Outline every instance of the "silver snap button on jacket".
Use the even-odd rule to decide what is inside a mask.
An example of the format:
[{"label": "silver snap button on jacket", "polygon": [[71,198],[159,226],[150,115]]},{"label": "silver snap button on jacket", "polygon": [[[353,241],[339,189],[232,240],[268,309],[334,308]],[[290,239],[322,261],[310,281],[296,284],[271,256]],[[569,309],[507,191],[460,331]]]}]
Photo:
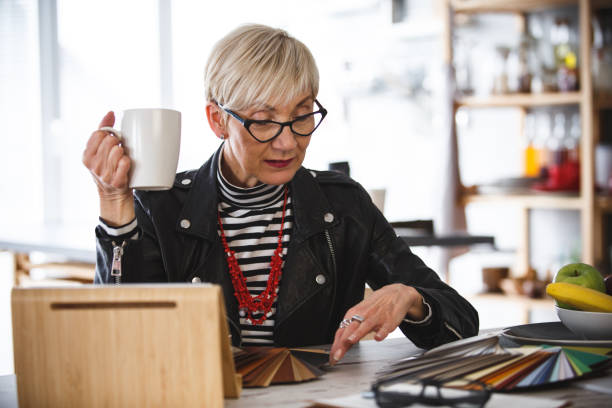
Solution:
[{"label": "silver snap button on jacket", "polygon": [[326,281],[326,277],[322,274],[318,274],[315,279],[316,281],[319,285],[323,285]]},{"label": "silver snap button on jacket", "polygon": [[187,185],[191,183],[191,179],[184,179],[180,182],[184,185]]},{"label": "silver snap button on jacket", "polygon": [[189,220],[188,219],[184,219],[180,221],[180,226],[185,229],[189,228],[191,224]]},{"label": "silver snap button on jacket", "polygon": [[334,215],[330,213],[326,213],[324,216],[324,221],[328,223],[330,223],[334,221]]},{"label": "silver snap button on jacket", "polygon": [[201,279],[197,276],[196,276],[192,278],[192,283],[201,283]]}]

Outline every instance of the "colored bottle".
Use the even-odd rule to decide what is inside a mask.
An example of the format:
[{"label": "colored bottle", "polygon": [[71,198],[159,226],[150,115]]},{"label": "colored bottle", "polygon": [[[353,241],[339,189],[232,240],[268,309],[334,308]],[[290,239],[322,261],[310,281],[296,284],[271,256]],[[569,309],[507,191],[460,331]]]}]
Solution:
[{"label": "colored bottle", "polygon": [[535,118],[531,115],[527,115],[525,119],[525,135],[527,142],[524,151],[524,168],[523,173],[525,177],[537,177],[540,173],[540,153],[534,142],[536,134],[535,127]]}]

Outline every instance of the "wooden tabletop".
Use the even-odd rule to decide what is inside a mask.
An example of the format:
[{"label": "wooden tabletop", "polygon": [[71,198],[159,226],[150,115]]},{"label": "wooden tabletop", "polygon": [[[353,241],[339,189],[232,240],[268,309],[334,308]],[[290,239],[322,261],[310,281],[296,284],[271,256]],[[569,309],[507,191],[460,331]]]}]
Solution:
[{"label": "wooden tabletop", "polygon": [[[342,407],[377,407],[373,400],[362,398],[362,393],[368,391],[376,376],[376,372],[391,362],[418,353],[419,349],[405,338],[394,338],[379,342],[372,340],[364,341],[350,350],[342,361],[333,368],[329,368],[325,374],[317,380],[296,384],[276,385],[265,388],[243,389],[240,399],[225,399],[225,406],[231,408],[247,407],[252,408],[257,407],[276,408],[274,407],[300,408],[312,406],[314,401],[336,401],[343,400]],[[536,391],[518,393],[494,394],[487,407],[520,405],[524,408],[535,407],[559,407],[570,401],[573,407],[609,407],[612,390],[612,372],[608,376],[574,382],[569,385]],[[15,375],[0,376],[0,407],[17,408]]]},{"label": "wooden tabletop", "polygon": [[305,407],[310,405],[310,401],[326,399],[357,394],[368,390],[378,371],[391,361],[414,355],[420,351],[411,341],[405,338],[395,338],[379,342],[372,340],[363,341],[349,350],[345,357],[335,366],[331,368],[326,368],[326,373],[317,380],[298,384],[276,385],[266,388],[253,388],[243,389],[240,399],[234,400],[225,400],[225,407]]}]

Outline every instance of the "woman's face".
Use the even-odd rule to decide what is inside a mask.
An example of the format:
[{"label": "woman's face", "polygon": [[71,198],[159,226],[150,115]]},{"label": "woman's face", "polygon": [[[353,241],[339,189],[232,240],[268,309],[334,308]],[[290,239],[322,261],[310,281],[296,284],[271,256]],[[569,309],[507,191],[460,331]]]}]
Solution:
[{"label": "woman's face", "polygon": [[[223,150],[222,163],[222,170],[224,177],[233,184],[243,187],[252,187],[260,183],[275,185],[285,184],[291,180],[303,162],[310,140],[310,136],[302,136],[294,134],[289,126],[285,126],[280,134],[270,142],[262,143],[258,142],[236,118],[228,116],[225,125],[227,136]],[[271,120],[282,122],[289,121],[296,117],[313,111],[314,97],[308,94],[304,94],[297,97],[285,106],[262,106],[234,112],[244,119]]]}]

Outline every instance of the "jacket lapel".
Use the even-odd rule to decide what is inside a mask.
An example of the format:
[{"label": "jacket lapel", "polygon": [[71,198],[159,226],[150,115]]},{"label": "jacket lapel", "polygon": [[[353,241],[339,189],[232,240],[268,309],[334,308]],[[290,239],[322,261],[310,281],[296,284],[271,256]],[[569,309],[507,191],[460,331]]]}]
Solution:
[{"label": "jacket lapel", "polygon": [[[337,219],[330,223],[325,222],[325,215],[333,212],[329,203],[312,173],[304,168],[300,168],[291,182],[291,189],[294,217],[291,240],[279,289],[276,323],[277,329],[302,305],[311,297],[335,281],[335,272],[325,267],[321,260],[313,253],[307,240],[315,236],[322,242],[318,245],[327,247],[324,231],[337,224]],[[322,284],[316,281],[319,275],[324,275],[326,282]]]}]

